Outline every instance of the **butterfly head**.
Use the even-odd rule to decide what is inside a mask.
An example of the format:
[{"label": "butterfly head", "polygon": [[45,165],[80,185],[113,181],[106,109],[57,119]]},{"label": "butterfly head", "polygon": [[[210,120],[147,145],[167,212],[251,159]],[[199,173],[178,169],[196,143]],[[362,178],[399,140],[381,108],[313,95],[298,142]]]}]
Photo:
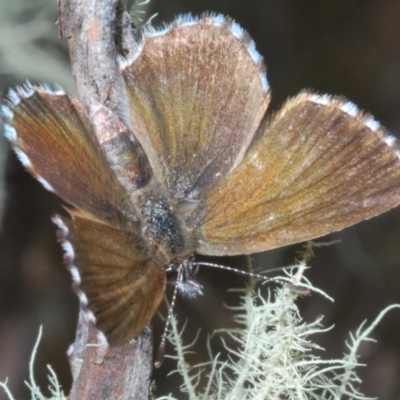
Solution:
[{"label": "butterfly head", "polygon": [[178,292],[182,297],[191,299],[201,295],[203,295],[203,286],[197,281],[196,276],[198,269],[198,263],[195,262],[193,254],[192,256],[182,259],[183,258],[178,258],[172,261],[168,266],[166,271],[168,276],[175,280],[175,284]]}]

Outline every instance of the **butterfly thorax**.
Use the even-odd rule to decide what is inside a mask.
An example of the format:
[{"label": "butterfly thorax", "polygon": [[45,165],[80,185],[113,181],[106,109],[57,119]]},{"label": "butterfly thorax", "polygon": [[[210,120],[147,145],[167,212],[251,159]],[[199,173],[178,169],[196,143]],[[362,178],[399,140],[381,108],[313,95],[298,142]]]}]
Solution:
[{"label": "butterfly thorax", "polygon": [[167,272],[177,272],[176,283],[178,291],[183,297],[192,298],[202,295],[202,285],[199,284],[195,277],[197,270],[193,255],[193,250],[190,238],[188,241],[188,235],[183,235],[182,226],[173,209],[164,198],[156,196],[152,196],[144,202],[141,209],[144,220],[144,226],[143,233],[150,248],[151,246],[152,256],[162,262],[169,261],[166,266]]},{"label": "butterfly thorax", "polygon": [[139,210],[142,223],[142,233],[150,252],[151,257],[156,260],[164,266],[169,277],[176,281],[176,285],[179,293],[184,297],[193,298],[202,294],[202,285],[196,280],[197,264],[195,263],[193,254],[195,249],[194,242],[191,232],[183,228],[183,224],[179,217],[180,215],[184,215],[192,209],[183,200],[181,205],[171,206],[172,201],[159,193],[158,186],[153,179],[148,185],[133,196],[136,207]]},{"label": "butterfly thorax", "polygon": [[164,265],[168,265],[177,259],[183,260],[193,253],[194,249],[192,247],[190,237],[184,235],[182,225],[169,201],[161,195],[157,194],[148,195],[151,190],[147,190],[145,196],[139,198],[136,205],[142,221],[142,234],[149,248],[149,252],[153,258]]}]

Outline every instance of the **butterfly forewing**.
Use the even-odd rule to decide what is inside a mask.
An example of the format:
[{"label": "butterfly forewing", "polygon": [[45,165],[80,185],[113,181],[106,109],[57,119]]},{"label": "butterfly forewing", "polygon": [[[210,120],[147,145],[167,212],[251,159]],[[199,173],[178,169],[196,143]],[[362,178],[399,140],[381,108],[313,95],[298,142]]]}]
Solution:
[{"label": "butterfly forewing", "polygon": [[94,139],[86,112],[80,104],[60,91],[51,91],[44,88],[34,88],[29,85],[24,89],[19,88],[17,92],[10,91],[8,105],[3,107],[3,116],[8,119],[5,131],[6,137],[26,168],[43,183],[46,188],[54,192],[69,203],[92,214],[98,218],[118,226],[127,218],[134,221],[135,217],[133,210],[129,206],[129,200],[126,193],[109,167]]},{"label": "butterfly forewing", "polygon": [[60,239],[64,244],[70,242],[73,246],[73,259],[67,259],[68,268],[78,267],[79,271],[80,287],[88,299],[88,309],[94,313],[96,320],[96,325],[106,336],[111,345],[123,343],[137,336],[155,313],[164,294],[166,282],[165,268],[155,263],[147,252],[145,245],[140,237],[131,232],[115,228],[92,219],[88,219],[83,213],[71,212],[73,219],[57,217],[55,221],[60,227]]},{"label": "butterfly forewing", "polygon": [[386,211],[400,203],[400,174],[399,147],[394,138],[387,136],[376,121],[358,112],[353,104],[325,96],[303,93],[285,104],[281,111],[268,123],[261,127],[263,131],[261,137],[249,150],[241,164],[212,190],[208,197],[201,202],[188,223],[198,227],[198,252],[204,254],[237,254],[257,252],[318,237],[343,228]]},{"label": "butterfly forewing", "polygon": [[254,44],[239,26],[220,16],[200,18],[195,25],[193,19],[182,17],[161,32],[146,32],[138,53],[134,55],[131,63],[123,68],[123,73],[128,89],[132,130],[142,144],[162,186],[167,189],[172,198],[196,199],[206,196],[208,190],[242,158],[266,109],[269,99],[267,82],[262,70],[262,59],[254,48]]}]

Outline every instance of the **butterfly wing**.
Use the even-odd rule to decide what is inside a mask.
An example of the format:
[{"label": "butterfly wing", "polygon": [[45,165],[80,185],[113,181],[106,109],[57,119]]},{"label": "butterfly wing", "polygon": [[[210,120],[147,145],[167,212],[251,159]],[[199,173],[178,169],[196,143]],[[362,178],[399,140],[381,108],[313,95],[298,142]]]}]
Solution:
[{"label": "butterfly wing", "polygon": [[85,111],[79,103],[65,94],[60,90],[52,91],[43,87],[34,88],[28,83],[25,88],[19,88],[16,92],[10,89],[7,105],[2,105],[2,115],[5,122],[5,135],[24,166],[48,189],[54,192],[69,203],[92,214],[98,218],[119,226],[127,218],[133,220],[134,216],[126,194],[102,155],[99,147],[96,143]]},{"label": "butterfly wing", "polygon": [[314,238],[336,231],[386,211],[400,203],[400,149],[397,141],[384,133],[377,122],[370,117],[361,115],[353,104],[325,96],[303,93],[288,102],[270,122],[263,125],[260,139],[250,148],[241,164],[218,184],[200,204],[187,221],[188,227],[197,229],[198,252],[202,254],[219,255],[228,255],[257,252]]},{"label": "butterfly wing", "polygon": [[59,227],[59,237],[66,251],[66,263],[74,278],[77,292],[81,289],[88,299],[87,306],[94,313],[96,320],[96,327],[105,334],[110,344],[122,344],[136,337],[150,320],[159,306],[165,290],[166,276],[164,267],[155,263],[147,253],[140,237],[131,232],[115,228],[92,219],[88,219],[87,215],[77,212],[72,212],[73,219],[64,218],[57,216],[53,220]]},{"label": "butterfly wing", "polygon": [[241,160],[268,105],[268,85],[263,70],[261,57],[254,48],[254,43],[240,27],[221,16],[209,16],[198,19],[182,16],[174,23],[162,30],[145,32],[139,50],[122,70],[128,91],[132,130],[144,148],[161,185],[176,199],[197,199],[205,196],[209,188]]}]

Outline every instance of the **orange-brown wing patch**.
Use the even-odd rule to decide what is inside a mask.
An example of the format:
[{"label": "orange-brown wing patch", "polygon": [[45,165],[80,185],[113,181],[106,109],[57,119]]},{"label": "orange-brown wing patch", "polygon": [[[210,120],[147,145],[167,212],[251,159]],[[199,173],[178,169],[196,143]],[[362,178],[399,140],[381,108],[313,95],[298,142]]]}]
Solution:
[{"label": "orange-brown wing patch", "polygon": [[73,219],[55,217],[54,221],[60,228],[59,237],[66,251],[66,263],[80,288],[88,299],[87,307],[92,311],[96,319],[96,325],[106,336],[110,344],[122,344],[136,337],[151,319],[157,309],[165,291],[166,275],[164,268],[153,261],[148,255],[141,239],[132,232],[117,229],[91,219],[82,218],[83,214],[72,212]]},{"label": "orange-brown wing patch", "polygon": [[341,229],[386,211],[400,203],[400,177],[399,144],[394,138],[386,135],[377,122],[357,111],[353,104],[325,96],[303,93],[286,103],[280,112],[265,126],[259,140],[249,150],[243,162],[212,191],[208,198],[203,200],[188,222],[191,227],[197,227],[198,251],[203,254],[236,254],[257,252],[318,237]]}]

